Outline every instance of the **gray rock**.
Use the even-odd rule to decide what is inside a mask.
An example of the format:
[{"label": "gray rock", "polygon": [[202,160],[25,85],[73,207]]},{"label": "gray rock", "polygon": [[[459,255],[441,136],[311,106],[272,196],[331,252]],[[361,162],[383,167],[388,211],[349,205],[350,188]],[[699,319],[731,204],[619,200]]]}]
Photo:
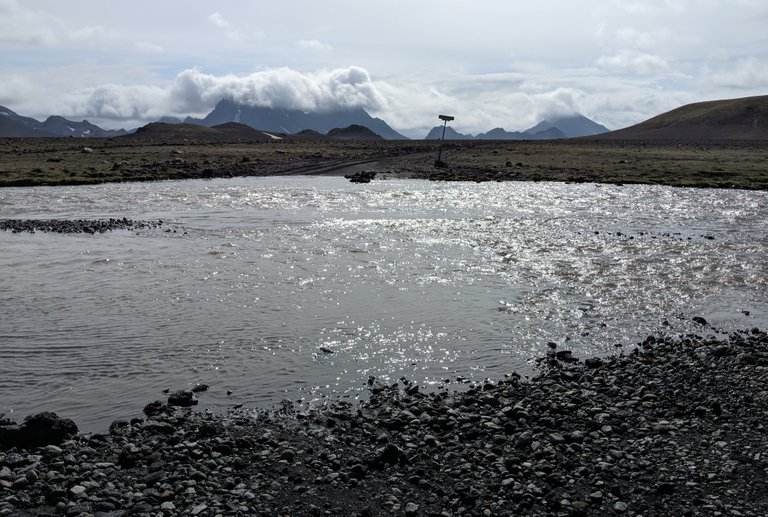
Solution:
[{"label": "gray rock", "polygon": [[168,398],[168,405],[171,406],[186,407],[190,407],[198,404],[198,401],[191,390],[178,390],[178,391],[171,393]]},{"label": "gray rock", "polygon": [[28,448],[60,444],[67,439],[74,437],[78,432],[78,427],[71,419],[58,417],[54,412],[44,412],[27,416],[21,425],[0,425],[0,449],[13,447]]}]

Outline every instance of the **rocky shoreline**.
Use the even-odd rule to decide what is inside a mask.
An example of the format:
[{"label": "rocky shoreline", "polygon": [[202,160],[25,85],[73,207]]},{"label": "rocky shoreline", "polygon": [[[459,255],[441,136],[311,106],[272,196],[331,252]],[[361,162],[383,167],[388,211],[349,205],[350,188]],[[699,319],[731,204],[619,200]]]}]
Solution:
[{"label": "rocky shoreline", "polygon": [[95,219],[91,220],[79,219],[75,220],[67,219],[0,219],[0,230],[16,233],[26,232],[31,233],[39,232],[72,234],[79,233],[93,234],[116,230],[154,229],[163,225],[163,221],[143,221],[124,218]]},{"label": "rocky shoreline", "polygon": [[768,515],[768,333],[754,329],[719,338],[690,335],[649,337],[630,352],[610,357],[580,360],[552,344],[537,377],[527,380],[515,374],[456,393],[446,388],[429,391],[405,380],[389,385],[370,378],[371,399],[354,405],[341,401],[299,412],[288,402],[278,411],[236,409],[220,415],[177,406],[194,404],[193,393],[183,392],[145,407],[146,418],[115,422],[105,434],[74,435],[67,423],[52,444],[24,449],[19,442],[0,453],[0,515],[92,515],[96,516],[337,515],[361,516],[590,515]]}]

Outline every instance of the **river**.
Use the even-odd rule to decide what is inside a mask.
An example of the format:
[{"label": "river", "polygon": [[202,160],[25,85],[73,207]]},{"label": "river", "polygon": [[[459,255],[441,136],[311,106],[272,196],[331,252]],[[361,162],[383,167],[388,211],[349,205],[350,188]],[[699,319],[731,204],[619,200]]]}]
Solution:
[{"label": "river", "polygon": [[[113,419],[139,416],[145,403],[166,397],[163,392],[206,383],[211,388],[200,395],[202,407],[271,407],[286,398],[303,405],[322,402],[327,396],[363,397],[369,375],[393,382],[403,376],[436,389],[446,380],[500,378],[512,371],[531,376],[550,341],[580,357],[628,352],[649,334],[705,333],[768,326],[768,192],[554,183],[439,183],[415,180],[386,180],[358,186],[341,178],[293,176],[66,187],[8,188],[0,190],[0,218],[127,218],[164,221],[159,229],[72,235],[0,232],[0,413],[15,419],[46,409],[74,419],[83,430],[103,431]],[[705,328],[691,320],[698,315],[710,322]]]}]

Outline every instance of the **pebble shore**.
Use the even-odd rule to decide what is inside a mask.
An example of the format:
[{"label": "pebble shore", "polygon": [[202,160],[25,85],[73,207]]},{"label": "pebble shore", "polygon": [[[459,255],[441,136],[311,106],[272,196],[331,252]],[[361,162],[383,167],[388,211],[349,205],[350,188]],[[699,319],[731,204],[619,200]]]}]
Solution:
[{"label": "pebble shore", "polygon": [[768,334],[755,328],[718,337],[689,335],[652,336],[618,356],[580,360],[553,344],[540,365],[540,374],[529,380],[514,374],[458,392],[449,389],[429,390],[407,381],[388,384],[369,379],[370,399],[353,405],[342,400],[300,412],[290,403],[271,411],[238,409],[220,415],[172,405],[194,403],[195,393],[181,392],[147,406],[145,417],[115,422],[105,434],[75,435],[57,443],[33,448],[10,447],[0,452],[0,516],[226,516],[231,515],[340,516],[472,516],[497,515],[586,516],[598,515],[655,516],[665,515],[766,516],[768,510]]}]

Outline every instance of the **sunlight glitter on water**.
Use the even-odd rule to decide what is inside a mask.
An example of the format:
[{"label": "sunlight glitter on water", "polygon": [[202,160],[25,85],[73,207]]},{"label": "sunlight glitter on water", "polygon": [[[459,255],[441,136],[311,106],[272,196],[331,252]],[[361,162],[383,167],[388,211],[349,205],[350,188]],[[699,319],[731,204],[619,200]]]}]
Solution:
[{"label": "sunlight glitter on water", "polygon": [[111,417],[135,415],[149,401],[162,397],[161,390],[203,382],[213,386],[203,402],[223,406],[239,403],[268,406],[287,396],[312,400],[331,392],[360,395],[370,374],[396,380],[399,376],[436,384],[447,378],[499,377],[514,370],[528,372],[551,340],[581,357],[614,352],[618,343],[627,348],[651,333],[701,331],[690,319],[702,315],[716,326],[741,328],[768,324],[768,259],[766,255],[766,193],[755,192],[531,183],[444,184],[415,181],[378,181],[362,187],[337,178],[292,177],[0,190],[0,217],[122,217],[166,220],[161,230],[95,235],[1,234],[0,309],[5,316],[0,324],[0,411],[56,410],[91,428],[105,427]]}]

